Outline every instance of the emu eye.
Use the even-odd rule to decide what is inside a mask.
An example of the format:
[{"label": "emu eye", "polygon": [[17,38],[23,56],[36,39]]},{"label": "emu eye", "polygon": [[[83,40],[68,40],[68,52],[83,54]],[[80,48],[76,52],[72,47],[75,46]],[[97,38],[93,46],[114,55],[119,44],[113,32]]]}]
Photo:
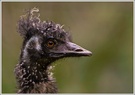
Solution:
[{"label": "emu eye", "polygon": [[48,40],[46,44],[48,48],[53,48],[55,44],[56,43],[52,40],[49,40],[49,42]]}]

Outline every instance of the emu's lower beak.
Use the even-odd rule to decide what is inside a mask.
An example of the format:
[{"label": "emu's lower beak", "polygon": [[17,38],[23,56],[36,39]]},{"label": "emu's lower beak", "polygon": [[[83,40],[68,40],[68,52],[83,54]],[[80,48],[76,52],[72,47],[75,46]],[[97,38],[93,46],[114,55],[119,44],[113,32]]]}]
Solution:
[{"label": "emu's lower beak", "polygon": [[69,55],[74,56],[91,56],[92,54],[92,52],[85,49],[74,43],[70,42],[68,42],[67,44],[67,48],[63,51],[67,54],[65,55],[68,55],[71,56]]}]

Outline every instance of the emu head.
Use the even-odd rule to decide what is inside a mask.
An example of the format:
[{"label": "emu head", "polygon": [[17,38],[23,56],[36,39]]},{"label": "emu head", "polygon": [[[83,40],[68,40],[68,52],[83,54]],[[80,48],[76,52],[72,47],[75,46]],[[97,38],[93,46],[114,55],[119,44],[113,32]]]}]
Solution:
[{"label": "emu head", "polygon": [[39,10],[36,8],[34,8],[30,10],[24,15],[22,16],[21,17],[18,23],[18,31],[22,36],[24,39],[22,50],[21,58],[24,60],[31,61],[43,61],[49,64],[54,61],[61,58],[66,57],[75,57],[84,56],[88,56],[92,54],[91,52],[79,46],[74,43],[71,42],[69,38],[70,38],[69,35],[63,28],[60,24],[55,24],[54,22],[48,21],[41,21],[39,17]]}]

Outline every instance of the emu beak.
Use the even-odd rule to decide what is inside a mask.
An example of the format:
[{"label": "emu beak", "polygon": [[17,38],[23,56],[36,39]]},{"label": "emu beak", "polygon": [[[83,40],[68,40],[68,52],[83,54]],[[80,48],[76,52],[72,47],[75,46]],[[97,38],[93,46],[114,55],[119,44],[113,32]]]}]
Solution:
[{"label": "emu beak", "polygon": [[67,43],[62,45],[56,50],[51,51],[50,56],[53,57],[76,57],[87,56],[91,56],[92,54],[92,52],[87,50],[76,44],[71,42],[67,42]]},{"label": "emu beak", "polygon": [[70,55],[73,56],[91,56],[92,54],[92,52],[85,49],[74,43],[70,42],[68,42],[67,45],[67,49],[63,51],[66,53],[66,54],[70,56]]}]

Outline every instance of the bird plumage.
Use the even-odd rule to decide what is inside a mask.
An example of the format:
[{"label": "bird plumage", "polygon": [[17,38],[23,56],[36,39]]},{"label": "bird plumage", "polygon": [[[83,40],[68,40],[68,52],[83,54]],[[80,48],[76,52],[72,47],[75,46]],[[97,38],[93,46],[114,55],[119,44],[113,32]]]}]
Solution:
[{"label": "bird plumage", "polygon": [[18,31],[24,39],[22,47],[19,61],[15,68],[15,73],[18,85],[19,91],[18,89],[18,93],[57,93],[58,91],[55,79],[53,77],[51,71],[50,73],[51,67],[51,63],[52,63],[57,60],[64,57],[70,57],[87,56],[92,54],[91,52],[71,42],[69,38],[70,37],[69,35],[63,28],[60,24],[57,24],[51,21],[41,21],[39,17],[39,9],[35,8],[31,9],[32,10],[27,11],[25,15],[21,16],[20,20],[18,22]]}]

